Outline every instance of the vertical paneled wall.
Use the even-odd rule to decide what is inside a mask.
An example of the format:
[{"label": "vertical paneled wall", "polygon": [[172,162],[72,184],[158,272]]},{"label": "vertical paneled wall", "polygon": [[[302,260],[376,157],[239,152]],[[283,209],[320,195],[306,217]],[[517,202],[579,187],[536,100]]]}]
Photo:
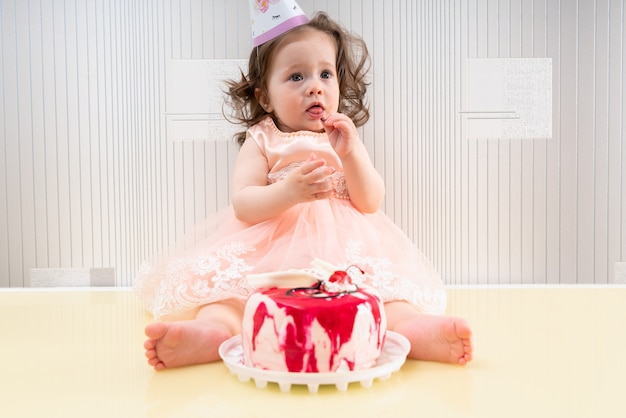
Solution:
[{"label": "vertical paneled wall", "polygon": [[[625,12],[622,0],[426,0],[360,1],[300,0],[305,11],[325,10],[367,40],[372,56],[371,120],[362,130],[363,139],[388,186],[384,209],[434,262],[447,283],[612,283],[615,262],[626,260],[626,172],[624,78]],[[173,59],[247,58],[251,44],[247,0],[0,0],[0,286],[24,286],[32,268],[115,268],[117,285],[129,285],[141,260],[177,240],[186,230],[229,203],[229,177],[238,148],[227,141],[173,142],[166,137],[165,121],[167,60]],[[553,72],[553,135],[552,139],[464,140],[461,116],[467,58],[507,58],[512,57],[552,58]]]},{"label": "vertical paneled wall", "polygon": [[467,259],[461,276],[474,280],[486,279],[490,282],[554,283],[613,282],[615,262],[626,259],[625,237],[626,191],[626,152],[623,139],[625,118],[624,97],[624,1],[550,1],[469,1],[460,18],[461,31],[468,36],[461,36],[461,57],[536,57],[553,59],[553,139],[477,141],[461,145],[464,188],[468,192],[467,200],[462,203],[469,233]]}]

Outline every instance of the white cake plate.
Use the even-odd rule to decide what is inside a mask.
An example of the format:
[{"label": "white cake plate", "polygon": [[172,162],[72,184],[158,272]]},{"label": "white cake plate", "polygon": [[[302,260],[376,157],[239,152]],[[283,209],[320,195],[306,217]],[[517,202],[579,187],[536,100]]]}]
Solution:
[{"label": "white cake plate", "polygon": [[382,353],[374,366],[367,369],[352,371],[344,371],[317,373],[301,373],[274,371],[258,369],[246,366],[243,362],[243,352],[241,335],[235,336],[222,343],[219,349],[219,354],[231,373],[237,375],[240,381],[247,382],[252,378],[258,388],[265,388],[268,382],[273,382],[278,384],[282,392],[288,392],[292,385],[306,385],[311,393],[316,393],[320,385],[335,385],[338,390],[343,391],[347,390],[349,383],[360,382],[363,387],[370,387],[376,377],[382,380],[390,378],[391,374],[398,371],[404,363],[410,348],[410,343],[404,336],[387,330]]}]

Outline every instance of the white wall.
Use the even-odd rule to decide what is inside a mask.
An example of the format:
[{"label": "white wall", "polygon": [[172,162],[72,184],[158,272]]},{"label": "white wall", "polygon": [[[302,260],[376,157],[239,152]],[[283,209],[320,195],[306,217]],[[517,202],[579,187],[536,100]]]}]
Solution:
[{"label": "white wall", "polygon": [[[623,1],[473,0],[299,1],[305,11],[324,10],[364,37],[372,52],[371,121],[363,128],[363,138],[388,187],[385,210],[434,261],[447,283],[612,283],[615,262],[626,259],[626,171],[624,75],[625,14]],[[251,45],[247,0],[0,0],[0,286],[27,286],[31,270],[115,268],[117,285],[129,285],[140,261],[174,240],[195,223],[229,203],[228,179],[238,148],[226,141],[173,142],[167,138],[165,122],[167,62],[172,59],[246,59]],[[552,139],[465,139],[462,116],[467,58],[508,58],[551,58],[553,70]]]}]

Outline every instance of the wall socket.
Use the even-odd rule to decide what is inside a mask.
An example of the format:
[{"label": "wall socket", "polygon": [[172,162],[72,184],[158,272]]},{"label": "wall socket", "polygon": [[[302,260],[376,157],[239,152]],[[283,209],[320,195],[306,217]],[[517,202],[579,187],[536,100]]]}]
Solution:
[{"label": "wall socket", "polygon": [[619,284],[626,284],[626,262],[615,262],[614,267],[614,283]]}]

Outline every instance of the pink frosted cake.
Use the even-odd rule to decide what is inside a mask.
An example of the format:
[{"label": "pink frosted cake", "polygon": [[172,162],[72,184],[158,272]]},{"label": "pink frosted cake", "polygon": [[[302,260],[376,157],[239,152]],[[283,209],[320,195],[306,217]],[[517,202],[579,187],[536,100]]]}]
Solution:
[{"label": "pink frosted cake", "polygon": [[382,301],[374,290],[355,287],[346,271],[336,271],[326,280],[320,280],[307,287],[286,288],[282,287],[261,288],[251,295],[245,307],[242,330],[243,359],[245,366],[275,371],[304,372],[326,372],[342,370],[357,370],[373,366],[381,353],[385,336],[386,322]]}]

